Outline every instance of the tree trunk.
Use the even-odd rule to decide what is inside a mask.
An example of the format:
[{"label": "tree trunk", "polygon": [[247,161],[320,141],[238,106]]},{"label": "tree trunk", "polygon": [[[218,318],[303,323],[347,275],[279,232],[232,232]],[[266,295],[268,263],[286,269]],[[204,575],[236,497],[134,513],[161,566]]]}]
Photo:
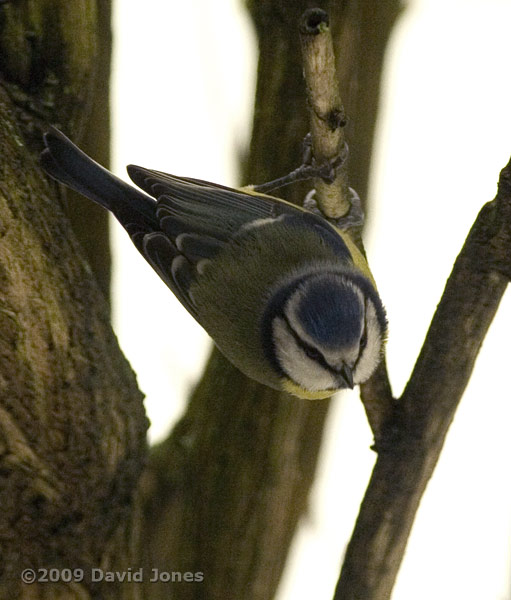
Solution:
[{"label": "tree trunk", "polygon": [[[80,0],[59,3],[41,0],[30,3],[10,3],[0,6],[0,44],[2,79],[0,90],[0,138],[2,165],[0,176],[0,441],[1,453],[0,490],[2,511],[0,518],[0,597],[5,598],[135,598],[137,588],[91,581],[91,568],[124,569],[135,563],[138,517],[137,483],[145,461],[147,421],[133,372],[121,353],[110,326],[108,304],[100,292],[58,200],[56,186],[50,186],[38,165],[42,132],[50,122],[58,124],[77,140],[84,129],[96,127],[89,121],[95,98],[95,79],[103,45],[99,30],[108,32],[109,4]],[[33,568],[33,585],[22,584],[21,572]],[[45,569],[72,569],[52,574]]]}]

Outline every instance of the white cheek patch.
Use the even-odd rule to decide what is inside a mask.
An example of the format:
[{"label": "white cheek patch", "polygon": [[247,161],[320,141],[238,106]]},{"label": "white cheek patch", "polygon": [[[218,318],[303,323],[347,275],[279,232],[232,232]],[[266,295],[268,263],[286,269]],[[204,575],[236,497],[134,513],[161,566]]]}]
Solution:
[{"label": "white cheek patch", "polygon": [[381,328],[377,316],[376,310],[373,303],[368,300],[366,304],[366,316],[365,314],[367,341],[366,347],[362,351],[353,374],[354,384],[364,383],[373,373],[381,358],[382,346],[383,342]]},{"label": "white cheek patch", "polygon": [[272,327],[275,352],[278,361],[282,369],[292,381],[309,391],[319,391],[331,389],[337,389],[340,387],[330,372],[325,369],[315,361],[308,357],[303,350],[297,343],[294,337],[284,319],[277,317],[273,321]]}]

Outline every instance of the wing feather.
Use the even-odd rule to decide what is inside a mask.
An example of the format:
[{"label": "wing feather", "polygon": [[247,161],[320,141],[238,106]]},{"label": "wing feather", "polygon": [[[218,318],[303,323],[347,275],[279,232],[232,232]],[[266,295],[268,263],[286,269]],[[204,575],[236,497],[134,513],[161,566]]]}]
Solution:
[{"label": "wing feather", "polygon": [[[147,193],[157,199],[157,216],[163,230],[170,235],[176,237],[183,233],[189,233],[226,243],[251,226],[268,223],[275,219],[284,218],[286,222],[310,226],[314,228],[325,244],[329,245],[342,259],[349,258],[350,254],[345,242],[343,234],[320,216],[286,201],[275,197],[243,190],[239,190],[197,179],[179,177],[129,164],[128,173],[134,183]],[[215,248],[218,252],[223,245],[219,243]],[[213,258],[214,249],[208,254],[208,258]]]}]

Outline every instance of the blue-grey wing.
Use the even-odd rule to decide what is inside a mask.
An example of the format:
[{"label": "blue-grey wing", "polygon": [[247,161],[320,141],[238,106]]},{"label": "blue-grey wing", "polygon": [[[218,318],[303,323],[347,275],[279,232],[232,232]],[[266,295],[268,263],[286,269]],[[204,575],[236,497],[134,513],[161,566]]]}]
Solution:
[{"label": "blue-grey wing", "polygon": [[349,252],[342,238],[330,224],[320,216],[274,197],[231,188],[197,179],[178,177],[164,173],[130,165],[127,170],[133,182],[147,193],[157,199],[157,215],[162,230],[183,247],[184,254],[194,254],[197,259],[212,259],[223,245],[253,226],[257,226],[278,219],[297,227],[311,227],[316,231],[322,242],[329,246],[342,258],[349,257]]}]

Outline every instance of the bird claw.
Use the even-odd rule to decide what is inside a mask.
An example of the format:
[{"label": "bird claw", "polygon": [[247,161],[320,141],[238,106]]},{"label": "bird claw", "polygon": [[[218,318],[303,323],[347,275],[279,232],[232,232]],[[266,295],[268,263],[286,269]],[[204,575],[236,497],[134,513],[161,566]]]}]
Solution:
[{"label": "bird claw", "polygon": [[[346,230],[354,228],[358,228],[362,226],[364,222],[364,214],[361,201],[359,196],[353,188],[349,188],[350,196],[350,211],[345,215],[336,219],[329,218],[338,229],[342,230]],[[316,190],[313,189],[307,193],[302,206],[307,210],[325,218],[324,214],[321,212],[315,199]]]},{"label": "bird claw", "polygon": [[347,143],[345,142],[340,153],[332,159],[325,162],[318,166],[313,158],[311,135],[309,132],[303,140],[303,162],[299,167],[287,175],[263,184],[253,186],[253,191],[261,193],[266,193],[295,182],[315,178],[320,178],[327,183],[332,183],[337,175],[337,170],[343,166],[348,158],[349,150]]}]

